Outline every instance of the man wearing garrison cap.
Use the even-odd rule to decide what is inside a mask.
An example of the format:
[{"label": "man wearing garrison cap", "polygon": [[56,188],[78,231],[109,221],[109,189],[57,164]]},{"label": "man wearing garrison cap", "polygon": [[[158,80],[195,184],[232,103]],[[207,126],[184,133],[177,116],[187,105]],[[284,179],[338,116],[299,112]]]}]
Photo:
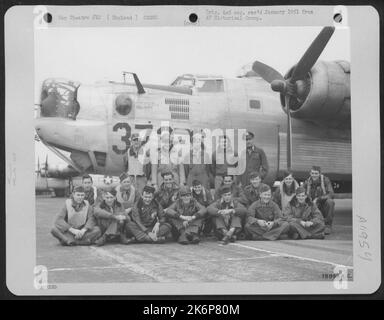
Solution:
[{"label": "man wearing garrison cap", "polygon": [[249,207],[246,221],[245,230],[247,236],[253,240],[278,240],[283,234],[287,234],[290,228],[288,222],[284,221],[281,211],[277,204],[271,200],[271,188],[267,185],[263,185],[260,189],[260,200],[256,201]]},{"label": "man wearing garrison cap", "polygon": [[64,205],[60,212],[56,218],[53,229],[51,230],[51,234],[60,241],[61,244],[65,246],[84,245],[91,245],[101,234],[99,227],[97,227],[95,218],[93,214],[93,209],[88,202],[89,201],[84,200],[85,194],[83,186],[79,186],[74,188],[71,198],[66,200]]},{"label": "man wearing garrison cap", "polygon": [[145,186],[143,189],[142,196],[134,206],[132,210],[131,217],[132,219],[127,224],[128,231],[134,236],[137,242],[158,243],[163,243],[170,234],[171,229],[171,225],[167,223],[162,206],[154,199],[155,188],[150,186]]}]

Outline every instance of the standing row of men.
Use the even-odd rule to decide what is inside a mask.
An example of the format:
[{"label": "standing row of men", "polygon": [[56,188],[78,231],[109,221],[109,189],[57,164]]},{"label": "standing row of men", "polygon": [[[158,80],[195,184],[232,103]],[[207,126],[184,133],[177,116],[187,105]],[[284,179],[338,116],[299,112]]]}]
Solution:
[{"label": "standing row of men", "polygon": [[63,245],[86,245],[95,244],[100,246],[109,241],[118,241],[124,244],[136,242],[162,243],[171,239],[177,239],[180,244],[199,244],[201,234],[214,232],[217,238],[224,244],[235,241],[240,236],[253,240],[275,240],[288,237],[293,239],[322,238],[331,231],[334,207],[332,186],[328,178],[322,175],[320,167],[312,167],[309,179],[300,187],[290,172],[286,173],[281,184],[272,195],[271,188],[262,182],[262,174],[258,172],[250,172],[247,186],[241,187],[234,181],[234,177],[223,174],[223,179],[213,198],[210,190],[199,179],[194,179],[191,187],[177,184],[173,171],[161,172],[162,182],[157,190],[153,186],[145,185],[141,193],[131,174],[123,173],[120,177],[120,185],[114,189],[106,191],[102,194],[92,186],[92,177],[83,176],[83,186],[75,188],[70,199],[66,200],[65,204],[57,218],[52,233]]},{"label": "standing row of men", "polygon": [[[176,183],[180,185],[187,185],[191,188],[193,180],[199,180],[205,188],[210,189],[212,185],[217,192],[225,176],[229,174],[229,168],[235,168],[238,164],[235,158],[232,145],[228,137],[224,135],[219,137],[218,146],[216,150],[210,155],[205,151],[202,138],[194,135],[190,153],[185,159],[176,152],[178,152],[171,142],[173,140],[171,131],[163,131],[160,136],[161,146],[159,150],[158,163],[151,163],[149,151],[144,152],[143,144],[140,140],[138,134],[133,134],[131,138],[131,146],[124,157],[125,168],[127,173],[134,179],[136,185],[140,192],[141,192],[146,184],[159,188],[163,181],[163,173],[168,172],[172,172]],[[249,181],[249,174],[252,172],[259,172],[263,178],[268,174],[269,167],[266,155],[263,149],[256,147],[253,143],[254,133],[248,132],[245,137],[246,141],[246,150],[239,155],[244,161],[245,165],[245,169],[243,173],[235,178],[238,185],[246,186]],[[172,162],[169,158],[178,159],[179,163]]]}]

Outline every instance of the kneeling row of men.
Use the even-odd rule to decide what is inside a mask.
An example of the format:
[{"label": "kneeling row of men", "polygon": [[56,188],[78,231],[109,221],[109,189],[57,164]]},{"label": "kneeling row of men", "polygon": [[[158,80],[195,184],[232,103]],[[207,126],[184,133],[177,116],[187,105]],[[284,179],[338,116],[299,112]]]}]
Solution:
[{"label": "kneeling row of men", "polygon": [[[156,190],[151,186],[145,186],[141,196],[134,191],[134,187],[129,185],[129,191],[125,198],[118,188],[103,192],[100,203],[89,204],[96,199],[96,193],[85,201],[86,192],[82,186],[74,188],[71,198],[67,199],[63,208],[57,217],[51,233],[63,245],[69,246],[76,245],[96,245],[101,246],[110,241],[117,241],[123,244],[128,244],[138,242],[145,243],[163,243],[172,239],[177,239],[180,244],[199,244],[202,230],[209,230],[212,226],[218,239],[224,244],[236,241],[238,236],[242,236],[250,240],[277,240],[281,238],[304,239],[323,239],[325,226],[323,216],[315,204],[307,196],[305,187],[296,187],[295,194],[282,211],[272,199],[271,189],[268,185],[262,184],[259,190],[259,199],[250,204],[247,209],[234,195],[230,187],[225,185],[221,188],[217,199],[211,203],[207,203],[203,188],[197,188],[201,193],[196,193],[194,188],[183,186],[177,188],[177,193],[169,203],[168,207],[164,209],[164,190]],[[200,187],[197,180],[194,187]]]}]

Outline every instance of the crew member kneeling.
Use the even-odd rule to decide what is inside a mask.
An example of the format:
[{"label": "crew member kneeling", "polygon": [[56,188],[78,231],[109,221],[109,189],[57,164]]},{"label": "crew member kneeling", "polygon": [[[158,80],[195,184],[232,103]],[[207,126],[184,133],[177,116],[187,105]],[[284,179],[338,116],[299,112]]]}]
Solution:
[{"label": "crew member kneeling", "polygon": [[162,207],[154,198],[155,188],[150,186],[144,186],[142,196],[135,205],[132,210],[132,215],[131,213],[132,220],[127,223],[128,230],[135,238],[138,242],[159,243],[164,243],[171,230],[171,226],[167,223],[165,223],[165,215]]},{"label": "crew member kneeling", "polygon": [[242,227],[242,218],[246,215],[247,211],[245,207],[237,200],[233,199],[232,191],[230,187],[224,185],[220,190],[221,199],[217,200],[208,207],[208,212],[211,217],[217,233],[219,237],[222,237],[223,244],[228,244],[231,240],[232,242],[236,241],[236,235],[241,231]]},{"label": "crew member kneeling", "polygon": [[93,213],[93,209],[85,199],[84,201],[85,194],[83,186],[79,186],[74,188],[71,198],[66,200],[65,204],[55,221],[53,229],[51,230],[51,234],[60,241],[61,244],[65,246],[82,245],[92,245],[96,239],[100,237],[101,233],[100,229],[96,225],[96,221]]},{"label": "crew member kneeling", "polygon": [[277,240],[284,234],[288,233],[290,227],[288,222],[283,220],[281,211],[277,204],[271,200],[271,188],[267,185],[263,185],[260,190],[260,200],[256,201],[249,207],[245,230],[246,234],[253,240]]},{"label": "crew member kneeling", "polygon": [[196,200],[192,197],[191,190],[185,186],[181,186],[179,192],[179,199],[174,203],[166,210],[166,214],[174,227],[176,228],[180,235],[178,239],[179,243],[184,245],[189,243],[196,244],[200,242],[199,233],[203,223],[203,219],[207,211],[207,209]]},{"label": "crew member kneeling", "polygon": [[321,213],[315,204],[313,204],[306,194],[305,188],[301,187],[297,187],[296,194],[286,207],[284,211],[290,226],[290,230],[289,234],[292,239],[324,239],[324,232],[325,226],[323,217]]}]

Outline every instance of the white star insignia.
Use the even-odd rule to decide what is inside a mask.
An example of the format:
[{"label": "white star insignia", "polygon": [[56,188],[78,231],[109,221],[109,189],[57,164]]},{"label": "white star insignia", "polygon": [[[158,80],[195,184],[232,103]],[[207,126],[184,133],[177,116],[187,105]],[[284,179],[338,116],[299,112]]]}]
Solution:
[{"label": "white star insignia", "polygon": [[104,176],[104,183],[108,185],[112,183],[113,180],[111,176]]}]

